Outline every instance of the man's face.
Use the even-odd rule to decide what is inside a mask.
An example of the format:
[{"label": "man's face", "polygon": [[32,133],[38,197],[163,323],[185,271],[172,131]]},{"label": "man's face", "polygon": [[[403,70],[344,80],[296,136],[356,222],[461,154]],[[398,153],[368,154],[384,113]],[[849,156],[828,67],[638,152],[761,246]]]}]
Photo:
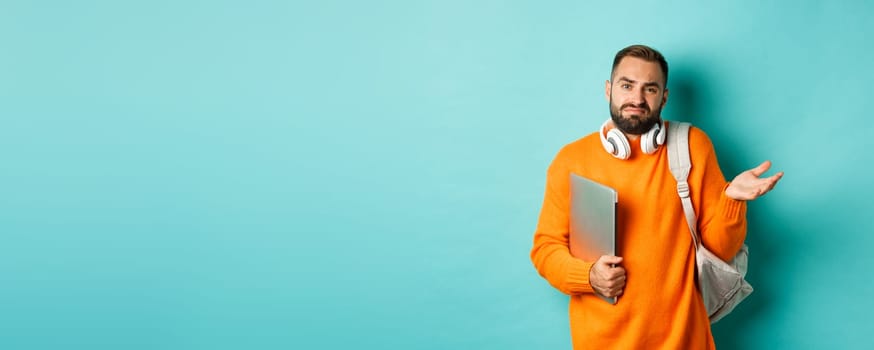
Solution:
[{"label": "man's face", "polygon": [[616,127],[627,134],[640,135],[646,132],[660,120],[660,112],[667,100],[668,92],[665,88],[664,78],[658,63],[646,61],[635,57],[624,57],[614,70],[610,81],[606,82],[605,90],[610,109],[611,117]]}]

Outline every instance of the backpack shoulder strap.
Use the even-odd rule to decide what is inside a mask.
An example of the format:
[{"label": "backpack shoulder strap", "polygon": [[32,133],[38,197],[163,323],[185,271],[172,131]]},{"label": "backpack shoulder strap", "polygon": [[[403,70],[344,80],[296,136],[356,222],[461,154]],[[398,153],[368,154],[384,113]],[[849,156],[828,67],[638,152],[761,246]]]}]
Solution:
[{"label": "backpack shoulder strap", "polygon": [[701,245],[697,232],[697,217],[692,204],[690,196],[690,188],[687,180],[692,166],[690,159],[688,136],[691,124],[683,122],[668,122],[667,146],[669,165],[671,172],[677,183],[677,191],[682,203],[686,219],[696,250]]}]

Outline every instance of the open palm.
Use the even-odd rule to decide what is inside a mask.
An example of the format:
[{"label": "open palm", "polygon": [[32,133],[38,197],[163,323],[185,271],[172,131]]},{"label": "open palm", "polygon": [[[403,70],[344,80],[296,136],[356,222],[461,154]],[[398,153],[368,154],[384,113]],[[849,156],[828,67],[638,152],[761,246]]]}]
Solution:
[{"label": "open palm", "polygon": [[725,190],[726,195],[731,198],[737,200],[753,200],[765,194],[774,188],[776,184],[782,177],[784,173],[780,172],[770,177],[760,178],[771,166],[771,161],[766,161],[754,168],[743,172],[736,176]]}]

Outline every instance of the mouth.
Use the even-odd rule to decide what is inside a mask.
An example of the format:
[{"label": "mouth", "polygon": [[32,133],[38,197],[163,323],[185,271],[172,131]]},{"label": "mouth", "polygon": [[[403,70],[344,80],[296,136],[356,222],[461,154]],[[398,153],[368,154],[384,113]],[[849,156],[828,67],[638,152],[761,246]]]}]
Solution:
[{"label": "mouth", "polygon": [[644,108],[632,107],[627,107],[622,110],[625,112],[627,112],[633,114],[644,114],[648,113],[648,110]]}]

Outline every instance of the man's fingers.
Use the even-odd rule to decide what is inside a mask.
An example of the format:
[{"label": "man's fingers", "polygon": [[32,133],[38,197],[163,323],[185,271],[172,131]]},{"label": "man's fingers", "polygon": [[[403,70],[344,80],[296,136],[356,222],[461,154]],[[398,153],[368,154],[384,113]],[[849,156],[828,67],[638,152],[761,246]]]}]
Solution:
[{"label": "man's fingers", "polygon": [[626,284],[624,280],[620,281],[611,281],[605,282],[598,286],[597,290],[606,296],[611,296],[618,295],[617,293],[624,289]]},{"label": "man's fingers", "polygon": [[768,186],[767,191],[769,191],[774,188],[777,183],[782,177],[782,172],[776,175],[772,176],[767,179],[768,181]]},{"label": "man's fingers", "polygon": [[613,256],[606,255],[599,257],[599,261],[604,264],[611,265],[616,265],[621,263],[623,259],[623,258],[617,256]]},{"label": "man's fingers", "polygon": [[590,282],[595,290],[600,294],[606,297],[613,297],[621,294],[625,286],[626,282],[625,269],[618,265],[622,263],[623,258],[610,255],[600,256],[593,266],[590,275]]},{"label": "man's fingers", "polygon": [[605,273],[603,277],[605,282],[610,283],[611,286],[624,285],[626,277],[625,270],[619,266],[615,268],[609,268]]},{"label": "man's fingers", "polygon": [[770,161],[766,160],[755,168],[749,170],[755,177],[759,177],[763,174],[769,169],[771,165]]},{"label": "man's fingers", "polygon": [[611,288],[625,283],[626,278],[624,269],[618,268],[609,270],[604,276],[602,276],[605,283],[605,287]]},{"label": "man's fingers", "polygon": [[759,177],[771,168],[771,161],[766,161],[752,169],[743,172],[735,177],[731,182],[725,192],[729,197],[738,200],[753,200],[765,194],[773,189],[778,181],[785,175],[782,171],[768,177],[763,178]]},{"label": "man's fingers", "polygon": [[763,179],[763,183],[760,187],[759,195],[763,195],[771,191],[775,187],[777,183],[783,176],[783,171],[776,174],[767,178]]},{"label": "man's fingers", "polygon": [[612,297],[619,296],[624,292],[624,286],[621,287],[608,289],[603,294],[608,297]]},{"label": "man's fingers", "polygon": [[773,179],[773,183],[772,186],[778,182],[783,177],[784,173],[784,172],[781,171],[774,175],[769,178]]},{"label": "man's fingers", "polygon": [[617,281],[613,280],[615,281],[607,281],[603,283],[602,287],[608,290],[614,290],[620,288],[624,285],[624,282]]}]

